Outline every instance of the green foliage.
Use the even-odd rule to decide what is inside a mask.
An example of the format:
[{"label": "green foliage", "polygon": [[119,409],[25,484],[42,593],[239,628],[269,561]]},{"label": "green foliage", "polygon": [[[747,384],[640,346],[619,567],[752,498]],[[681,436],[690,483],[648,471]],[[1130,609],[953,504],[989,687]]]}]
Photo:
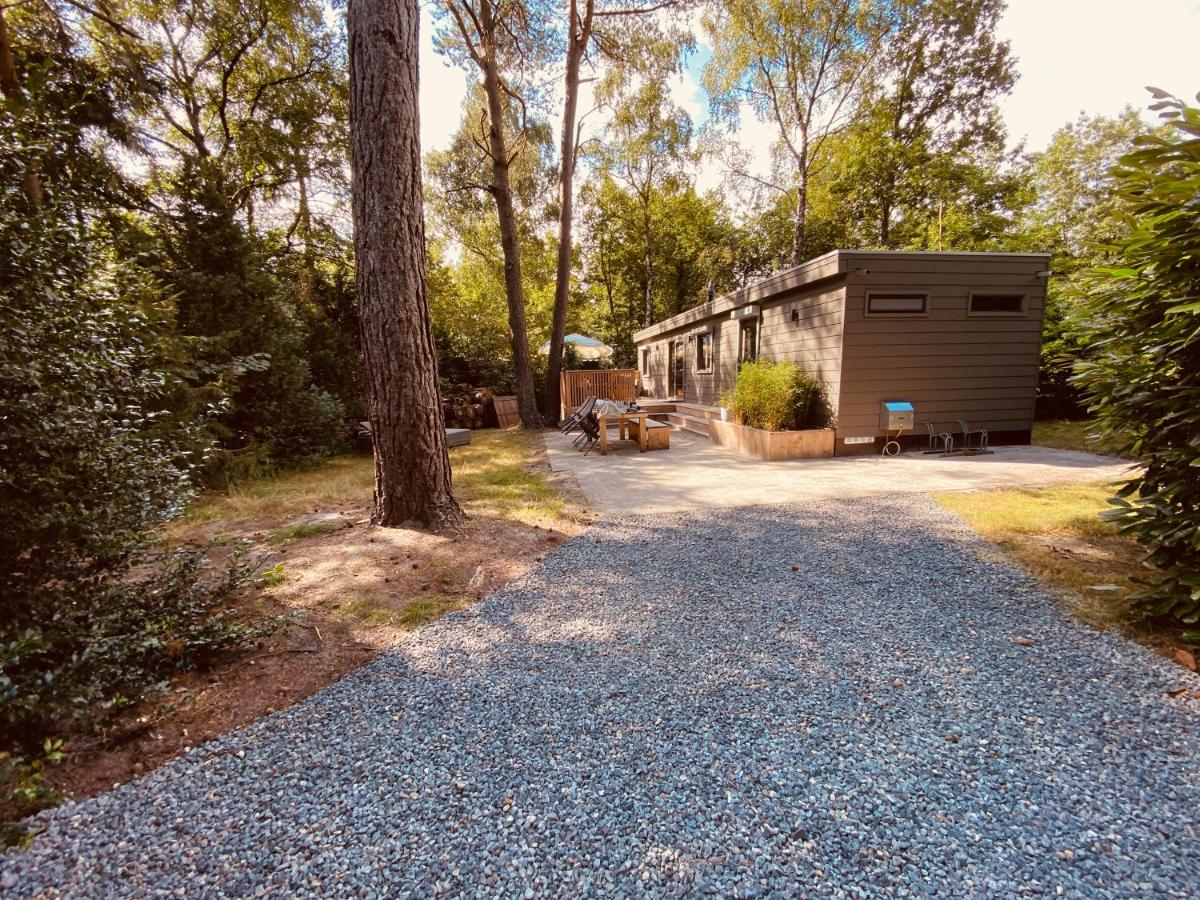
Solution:
[{"label": "green foliage", "polygon": [[1012,186],[1004,184],[994,157],[1004,152],[1004,133],[995,99],[1010,90],[1016,75],[1007,44],[996,39],[995,30],[1004,6],[1002,0],[902,0],[891,7],[895,20],[881,50],[880,63],[885,74],[868,87],[861,114],[844,139],[830,143],[830,156],[835,168],[828,176],[849,218],[850,247],[984,249],[980,242],[1000,231],[985,219]]},{"label": "green foliage", "polygon": [[287,579],[287,575],[284,563],[277,563],[276,565],[267,570],[262,573],[261,578],[262,583],[269,586],[277,586],[284,583]]},{"label": "green foliage", "polygon": [[172,188],[180,201],[180,213],[161,223],[162,251],[157,273],[175,298],[178,330],[195,341],[189,380],[197,387],[216,384],[230,399],[209,427],[220,445],[204,476],[210,481],[224,481],[253,475],[273,466],[299,463],[343,450],[348,440],[344,409],[334,396],[315,386],[304,352],[304,332],[283,303],[281,285],[265,264],[262,245],[235,219],[234,210],[225,198],[223,173],[212,163],[186,163]]},{"label": "green foliage", "polygon": [[1076,365],[1075,381],[1084,390],[1106,438],[1145,464],[1114,499],[1110,515],[1122,531],[1150,548],[1149,560],[1159,573],[1141,597],[1145,613],[1191,627],[1200,622],[1200,264],[1200,108],[1189,106],[1160,91],[1154,91],[1169,130],[1137,139],[1135,150],[1121,157],[1116,174],[1119,196],[1133,224],[1132,232],[1116,244],[1113,254],[1115,265],[1094,270],[1083,282],[1086,295],[1085,339],[1094,350]]},{"label": "green foliage", "polygon": [[[198,403],[188,418],[173,415],[163,407],[175,393],[178,375],[162,361],[174,346],[172,301],[146,271],[120,258],[111,232],[91,210],[92,202],[106,202],[94,182],[115,177],[102,167],[72,164],[82,143],[74,116],[37,95],[0,107],[0,469],[0,571],[5,572],[0,613],[0,746],[21,755],[38,747],[44,736],[135,699],[177,669],[207,661],[216,651],[244,638],[246,632],[221,611],[242,578],[237,570],[213,579],[195,555],[152,553],[149,531],[179,510],[190,494],[189,476],[204,448],[204,427],[221,409],[217,403]],[[43,178],[40,200],[29,197],[24,176],[44,158],[65,162]]]},{"label": "green foliage", "polygon": [[150,554],[143,548],[132,549],[117,577],[111,572],[86,583],[67,570],[59,572],[59,583],[44,588],[38,604],[19,608],[0,632],[0,730],[10,736],[4,743],[19,750],[50,730],[74,728],[131,705],[175,673],[210,664],[225,650],[256,638],[257,632],[235,620],[231,600],[248,578],[248,568],[237,564],[220,573],[211,571],[199,551]]},{"label": "green foliage", "polygon": [[824,384],[817,378],[792,362],[757,361],[743,363],[739,370],[735,385],[720,398],[721,405],[728,407],[745,425],[769,431],[801,430],[829,426],[831,417]]},{"label": "green foliage", "polygon": [[582,221],[587,226],[582,246],[585,258],[582,296],[572,312],[579,331],[601,339],[614,348],[614,365],[634,366],[633,332],[643,327],[646,286],[649,279],[652,318],[657,321],[705,302],[710,284],[717,296],[739,287],[761,261],[754,256],[757,234],[737,226],[716,194],[700,194],[683,179],[670,179],[648,191],[643,200],[634,189],[605,176],[584,188]]},{"label": "green foliage", "polygon": [[12,791],[12,797],[23,809],[32,810],[43,808],[57,799],[57,792],[44,786],[45,769],[48,764],[52,765],[65,759],[65,742],[60,738],[47,738],[43,741],[41,752],[29,760],[20,765],[15,781],[16,785]]},{"label": "green foliage", "polygon": [[1057,130],[1045,151],[1031,154],[1026,172],[1033,198],[1019,225],[1027,249],[1051,251],[1054,276],[1049,281],[1038,389],[1037,412],[1038,418],[1080,418],[1085,415],[1082,391],[1070,381],[1073,361],[1089,353],[1088,339],[1079,321],[1083,279],[1094,266],[1106,264],[1112,246],[1129,234],[1129,218],[1123,215],[1112,172],[1119,159],[1134,148],[1134,141],[1148,130],[1140,115],[1128,107],[1116,117],[1082,116]]}]

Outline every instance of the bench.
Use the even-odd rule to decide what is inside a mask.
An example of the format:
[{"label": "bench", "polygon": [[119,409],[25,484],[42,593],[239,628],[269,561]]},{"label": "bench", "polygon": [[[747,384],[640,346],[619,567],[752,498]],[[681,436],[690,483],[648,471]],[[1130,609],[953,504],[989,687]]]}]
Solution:
[{"label": "bench", "polygon": [[[671,427],[666,423],[647,419],[647,450],[654,450],[669,449],[669,443]],[[628,424],[631,438],[640,440],[640,422],[633,418]]]}]

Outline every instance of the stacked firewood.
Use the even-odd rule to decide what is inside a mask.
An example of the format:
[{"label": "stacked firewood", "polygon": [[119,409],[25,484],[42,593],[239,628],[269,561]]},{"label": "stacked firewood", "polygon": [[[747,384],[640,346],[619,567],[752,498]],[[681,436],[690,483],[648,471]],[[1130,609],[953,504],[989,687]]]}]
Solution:
[{"label": "stacked firewood", "polygon": [[496,416],[494,408],[492,391],[486,388],[476,388],[468,384],[456,384],[443,394],[442,403],[446,427],[474,429],[496,426]]}]

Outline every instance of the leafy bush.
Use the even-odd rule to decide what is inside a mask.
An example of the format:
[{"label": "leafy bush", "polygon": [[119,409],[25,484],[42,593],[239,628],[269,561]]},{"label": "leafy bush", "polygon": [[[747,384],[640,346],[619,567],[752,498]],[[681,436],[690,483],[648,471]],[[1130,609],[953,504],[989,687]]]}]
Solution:
[{"label": "leafy bush", "polygon": [[[174,297],[177,329],[190,340],[193,348],[189,379],[197,389],[218,385],[229,401],[208,423],[208,435],[216,439],[221,451],[210,456],[202,477],[212,484],[265,474],[277,467],[304,463],[346,449],[351,433],[342,404],[330,392],[316,387],[306,353],[306,336],[296,313],[288,308],[281,283],[267,263],[264,243],[238,221],[221,169],[214,163],[185,165],[174,181],[181,207],[178,215],[162,218],[154,271]],[[356,346],[341,361],[346,368],[359,367]]]},{"label": "leafy bush", "polygon": [[217,572],[209,568],[201,552],[181,550],[159,555],[140,553],[126,560],[134,574],[102,577],[91,583],[64,583],[43,596],[40,606],[25,609],[17,621],[7,622],[0,631],[0,727],[18,750],[26,750],[43,735],[101,717],[135,702],[174,673],[209,664],[223,651],[255,637],[258,632],[233,618],[232,598],[248,578],[248,568],[236,565]]},{"label": "leafy bush", "polygon": [[245,632],[219,611],[241,576],[236,572],[212,582],[195,556],[152,557],[148,535],[155,525],[179,510],[189,495],[189,477],[199,425],[156,412],[172,389],[172,377],[160,367],[164,299],[152,281],[113,262],[114,255],[82,234],[76,214],[89,197],[66,183],[51,183],[44,209],[29,201],[19,188],[30,154],[63,155],[72,133],[31,106],[0,108],[0,393],[0,602],[0,746],[23,753],[40,748],[47,733],[92,710],[136,698],[151,683],[243,637]]},{"label": "leafy bush", "polygon": [[770,431],[797,430],[826,427],[830,422],[831,416],[823,382],[792,362],[746,362],[740,368],[734,388],[722,395],[720,403],[731,409],[735,416],[752,427]]},{"label": "leafy bush", "polygon": [[1108,439],[1143,461],[1145,467],[1121,489],[1109,514],[1123,532],[1151,548],[1149,560],[1160,574],[1140,596],[1145,613],[1192,627],[1200,618],[1200,267],[1200,110],[1155,92],[1171,131],[1138,139],[1138,148],[1121,158],[1118,173],[1119,192],[1133,219],[1134,231],[1116,247],[1117,267],[1096,270],[1087,283],[1087,335],[1093,348],[1089,357],[1076,363],[1075,381],[1088,392],[1089,405]]}]

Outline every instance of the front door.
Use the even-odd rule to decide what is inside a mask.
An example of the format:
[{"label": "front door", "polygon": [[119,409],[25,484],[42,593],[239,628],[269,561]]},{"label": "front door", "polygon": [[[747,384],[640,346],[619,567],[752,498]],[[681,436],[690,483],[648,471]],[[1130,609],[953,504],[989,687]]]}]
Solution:
[{"label": "front door", "polygon": [[669,392],[671,398],[684,398],[685,349],[685,345],[683,341],[671,341],[669,345]]}]

